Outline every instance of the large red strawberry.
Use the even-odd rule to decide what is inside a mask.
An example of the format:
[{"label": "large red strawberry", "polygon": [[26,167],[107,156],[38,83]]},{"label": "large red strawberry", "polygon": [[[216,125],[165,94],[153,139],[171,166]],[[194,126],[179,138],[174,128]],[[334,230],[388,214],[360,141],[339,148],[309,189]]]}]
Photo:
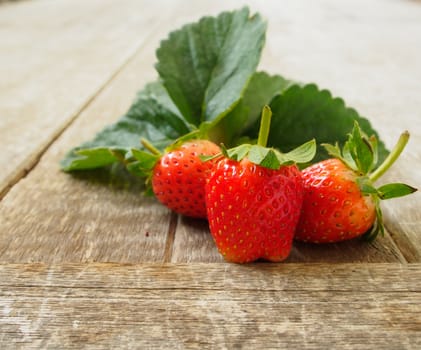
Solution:
[{"label": "large red strawberry", "polygon": [[294,163],[295,158],[303,162],[309,161],[314,155],[315,147],[314,140],[285,155],[274,149],[265,148],[269,126],[268,120],[271,115],[269,107],[265,107],[262,117],[262,126],[267,125],[261,131],[257,145],[243,145],[231,150],[224,150],[225,157],[219,161],[212,171],[205,188],[206,192],[206,203],[210,230],[219,251],[227,261],[242,263],[251,262],[261,258],[267,260],[277,262],[286,259],[290,253],[295,230],[299,217],[303,196],[303,187],[300,171]]},{"label": "large red strawberry", "polygon": [[379,233],[383,234],[384,230],[379,200],[397,197],[412,193],[416,189],[404,184],[394,184],[384,185],[376,189],[373,184],[394,162],[406,144],[409,137],[409,133],[403,133],[397,145],[386,160],[376,171],[372,172],[377,158],[376,151],[376,140],[372,138],[367,138],[356,123],[342,152],[338,146],[325,145],[328,151],[335,157],[310,166],[302,171],[304,183],[304,200],[302,211],[295,238],[302,241],[316,243],[322,243],[337,242],[354,238],[367,233],[366,238],[374,239]]},{"label": "large red strawberry", "polygon": [[206,199],[210,229],[219,251],[229,261],[242,263],[254,261],[261,258],[271,261],[281,261],[289,257],[294,233],[298,221],[303,198],[303,186],[300,173],[296,165],[282,166],[278,170],[266,168],[255,164],[245,157],[242,161],[224,159],[219,162],[212,173],[206,186]]},{"label": "large red strawberry", "polygon": [[212,156],[221,152],[220,148],[212,142],[207,140],[191,140],[181,144],[171,147],[167,152],[162,155],[148,143],[143,141],[144,145],[156,155],[146,156],[144,152],[136,151],[135,157],[143,161],[143,164],[148,163],[144,160],[150,159],[150,164],[145,165],[151,167],[151,172],[149,175],[149,179],[153,192],[158,200],[163,204],[172,210],[182,215],[199,218],[206,218],[205,193],[205,185],[206,179],[215,161],[202,162],[201,156]]}]

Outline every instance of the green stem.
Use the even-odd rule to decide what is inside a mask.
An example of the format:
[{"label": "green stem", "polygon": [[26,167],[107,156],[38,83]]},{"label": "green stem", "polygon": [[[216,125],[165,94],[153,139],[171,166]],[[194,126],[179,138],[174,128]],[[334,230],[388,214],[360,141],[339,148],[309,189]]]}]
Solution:
[{"label": "green stem", "polygon": [[410,136],[408,131],[406,131],[401,134],[399,139],[397,143],[388,156],[384,161],[369,177],[369,178],[373,183],[377,180],[390,168],[400,155],[405,147],[408,141]]},{"label": "green stem", "polygon": [[162,153],[147,140],[143,138],[141,138],[141,144],[148,150],[153,154],[156,155],[160,156],[161,154]]},{"label": "green stem", "polygon": [[266,147],[268,139],[270,128],[272,113],[272,112],[269,106],[265,105],[262,111],[261,120],[258,138],[257,143],[260,146]]}]

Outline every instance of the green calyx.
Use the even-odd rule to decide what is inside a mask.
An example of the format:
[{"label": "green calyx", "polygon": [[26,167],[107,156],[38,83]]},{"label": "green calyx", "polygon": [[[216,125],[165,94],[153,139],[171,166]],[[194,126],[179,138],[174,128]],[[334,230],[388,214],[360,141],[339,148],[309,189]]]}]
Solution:
[{"label": "green calyx", "polygon": [[362,193],[373,198],[376,208],[376,221],[371,230],[364,235],[364,238],[370,241],[374,240],[378,234],[384,235],[384,230],[383,217],[380,205],[380,200],[395,198],[405,196],[417,191],[417,189],[408,185],[401,183],[393,183],[381,186],[377,188],[373,185],[394,163],[398,158],[404,149],[409,139],[409,131],[403,132],[395,146],[385,160],[376,168],[378,160],[378,150],[377,146],[378,142],[375,136],[368,137],[361,129],[358,123],[355,121],[353,129],[342,149],[338,145],[322,144],[329,154],[334,157],[339,159],[357,174],[356,181]]},{"label": "green calyx", "polygon": [[297,163],[307,163],[311,161],[315,155],[316,151],[316,143],[314,139],[309,141],[289,152],[283,153],[276,149],[266,147],[270,130],[270,128],[272,113],[269,106],[265,105],[262,110],[260,126],[258,137],[257,144],[244,144],[227,150],[222,144],[222,154],[226,157],[238,161],[240,161],[246,157],[254,164],[268,168],[277,170],[282,166]]},{"label": "green calyx", "polygon": [[[144,138],[141,138],[140,142],[144,149],[132,148],[130,152],[131,161],[126,163],[128,170],[138,176],[143,177],[149,178],[151,174],[152,170],[159,159],[161,158],[163,153],[148,140]],[[201,138],[204,138],[202,134],[199,130],[196,129],[178,138],[172,143],[164,149],[164,152],[169,152],[180,147],[180,145],[190,140]]]},{"label": "green calyx", "polygon": [[155,165],[162,156],[161,152],[146,139],[141,139],[141,143],[145,150],[134,148],[130,149],[131,161],[126,166],[129,171],[135,175],[145,178],[146,189],[150,188],[149,184],[152,171]]}]

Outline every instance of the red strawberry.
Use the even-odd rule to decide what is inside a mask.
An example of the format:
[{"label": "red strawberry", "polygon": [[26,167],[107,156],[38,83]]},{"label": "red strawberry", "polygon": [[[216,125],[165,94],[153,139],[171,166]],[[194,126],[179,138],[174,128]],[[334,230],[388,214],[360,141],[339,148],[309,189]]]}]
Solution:
[{"label": "red strawberry", "polygon": [[205,185],[206,179],[215,161],[205,162],[200,158],[203,156],[212,156],[221,152],[220,148],[215,144],[207,140],[190,140],[183,143],[177,141],[171,146],[167,148],[165,153],[163,154],[149,142],[143,139],[142,144],[149,152],[137,149],[132,149],[131,153],[134,159],[128,165],[128,169],[136,175],[147,178],[148,192],[155,195],[158,200],[172,210],[183,215],[199,218],[206,218],[205,195]]},{"label": "red strawberry", "polygon": [[371,195],[363,195],[356,181],[358,175],[344,164],[341,160],[333,158],[316,164],[307,168],[302,171],[305,191],[301,218],[296,234],[296,239],[313,243],[335,242],[352,238],[364,234],[372,227],[376,218],[376,204]]},{"label": "red strawberry", "polygon": [[199,218],[206,218],[205,193],[205,183],[210,171],[213,166],[213,162],[203,162],[199,157],[214,155],[220,152],[220,148],[215,144],[206,140],[189,141],[163,155],[159,160],[153,169],[151,180],[153,191],[158,200],[163,204],[172,210],[183,215]]},{"label": "red strawberry", "polygon": [[275,262],[284,260],[288,257],[291,249],[294,233],[299,217],[303,196],[303,187],[300,173],[296,165],[284,166],[277,170],[270,169],[254,164],[245,158],[239,162],[234,160],[224,159],[219,162],[212,173],[206,186],[206,199],[210,229],[219,251],[227,261],[242,263],[254,261],[260,258]]},{"label": "red strawberry", "polygon": [[369,240],[374,239],[378,233],[384,233],[379,200],[402,196],[414,192],[415,188],[402,184],[391,184],[382,186],[376,190],[372,183],[381,176],[393,163],[403,149],[410,135],[404,132],[397,146],[381,166],[374,172],[370,174],[376,159],[376,140],[372,138],[368,139],[356,124],[352,133],[342,152],[338,147],[326,145],[327,150],[333,155],[339,157],[326,160],[311,166],[302,171],[304,183],[304,203],[295,238],[302,241],[316,243],[336,242],[351,239],[366,233]]},{"label": "red strawberry", "polygon": [[218,249],[227,261],[242,263],[251,262],[260,258],[276,262],[286,259],[290,253],[294,233],[299,217],[303,195],[303,186],[300,172],[296,166],[292,164],[294,160],[294,156],[305,162],[310,160],[314,155],[315,145],[313,141],[303,146],[298,150],[285,154],[273,149],[265,148],[271,113],[269,107],[265,107],[262,115],[261,130],[257,145],[242,145],[231,150],[223,150],[226,157],[219,161],[212,171],[205,188],[206,192],[206,203],[210,230]]}]

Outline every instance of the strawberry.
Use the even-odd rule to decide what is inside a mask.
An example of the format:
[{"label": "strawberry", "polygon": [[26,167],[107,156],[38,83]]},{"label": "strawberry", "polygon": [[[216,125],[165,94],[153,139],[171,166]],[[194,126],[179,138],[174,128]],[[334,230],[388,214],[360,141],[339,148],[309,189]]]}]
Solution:
[{"label": "strawberry", "polygon": [[206,218],[205,193],[205,183],[213,164],[212,162],[203,162],[199,157],[214,155],[220,152],[220,148],[215,144],[210,141],[204,140],[197,140],[184,143],[179,147],[163,155],[154,168],[151,180],[153,191],[158,200],[169,208],[178,213],[188,216],[199,218]]},{"label": "strawberry", "polygon": [[403,133],[395,149],[391,152],[382,165],[373,172],[377,156],[376,141],[375,137],[367,138],[356,123],[350,136],[342,151],[338,146],[324,145],[331,155],[337,157],[322,161],[307,168],[302,171],[304,186],[304,201],[300,218],[295,237],[297,240],[315,243],[324,243],[344,241],[366,234],[366,239],[373,240],[379,233],[384,234],[384,228],[379,200],[402,196],[412,193],[415,189],[407,185],[399,183],[384,185],[376,189],[373,184],[395,161],[407,143],[409,136],[407,132]]},{"label": "strawberry", "polygon": [[330,242],[335,242],[356,237],[365,233],[372,227],[376,217],[376,204],[371,195],[363,195],[356,181],[358,175],[344,164],[341,160],[333,158],[321,162],[302,170],[305,190],[304,201],[300,222],[296,234],[296,239],[315,243]]},{"label": "strawberry", "polygon": [[296,165],[282,166],[278,169],[270,169],[254,164],[247,158],[237,161],[226,158],[220,161],[212,173],[206,186],[206,199],[210,229],[219,251],[227,261],[242,263],[249,262],[262,258],[271,261],[282,261],[288,257],[291,249],[294,233],[298,220],[303,198],[303,186],[300,172]]},{"label": "strawberry", "polygon": [[257,146],[245,144],[231,150],[223,150],[224,157],[220,159],[212,171],[205,187],[208,218],[210,230],[219,251],[227,261],[241,263],[251,262],[261,258],[269,261],[278,262],[284,260],[289,256],[292,245],[294,232],[298,221],[303,198],[303,186],[300,171],[293,162],[296,159],[306,163],[314,156],[315,146],[314,140],[289,153],[283,154],[276,150],[265,148],[271,115],[270,109],[266,106],[263,111],[261,129]]},{"label": "strawberry", "polygon": [[[206,218],[205,193],[205,182],[215,161],[203,162],[200,157],[203,156],[210,156],[220,153],[220,148],[212,142],[207,140],[193,140],[187,141],[181,144],[177,143],[166,151],[163,155],[150,144],[144,140],[142,142],[145,147],[153,153],[153,155],[145,156],[146,152],[138,151],[133,155],[145,163],[145,168],[151,168],[148,179],[152,187],[153,192],[159,201],[173,211],[183,215],[198,218]],[[150,158],[150,164],[146,164],[145,160]]]}]

